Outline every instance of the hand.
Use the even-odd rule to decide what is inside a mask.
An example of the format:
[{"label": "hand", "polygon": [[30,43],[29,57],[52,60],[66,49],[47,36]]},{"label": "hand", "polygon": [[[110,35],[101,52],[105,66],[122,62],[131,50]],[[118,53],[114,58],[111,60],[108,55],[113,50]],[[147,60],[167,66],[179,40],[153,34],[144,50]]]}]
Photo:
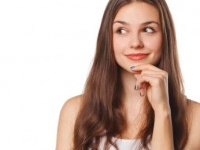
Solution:
[{"label": "hand", "polygon": [[145,65],[140,65],[135,67],[131,67],[131,69],[135,74],[136,80],[137,78],[135,89],[140,91],[141,96],[147,95],[148,99],[154,110],[156,112],[165,109],[163,110],[169,111],[170,109],[169,105],[168,86],[168,73],[152,65],[148,64],[143,64]]}]

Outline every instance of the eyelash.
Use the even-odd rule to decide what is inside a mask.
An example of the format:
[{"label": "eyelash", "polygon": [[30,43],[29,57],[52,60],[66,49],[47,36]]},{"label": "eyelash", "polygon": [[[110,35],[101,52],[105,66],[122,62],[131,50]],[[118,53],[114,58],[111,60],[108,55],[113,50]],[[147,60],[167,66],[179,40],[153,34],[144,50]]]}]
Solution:
[{"label": "eyelash", "polygon": [[[151,27],[146,27],[141,31],[148,33],[154,33],[156,31]],[[128,31],[127,30],[123,28],[120,28],[116,30],[116,33],[120,34],[124,34]],[[122,33],[123,30],[125,33]],[[152,31],[147,31],[150,30]]]},{"label": "eyelash", "polygon": [[119,30],[118,28],[116,32],[119,34],[123,34],[125,33],[122,33],[122,29],[124,32],[128,32],[123,28],[119,28]]},{"label": "eyelash", "polygon": [[[151,27],[146,27],[142,30],[145,32],[150,33],[152,33],[156,31]],[[149,32],[146,30],[150,29],[152,31]]]}]

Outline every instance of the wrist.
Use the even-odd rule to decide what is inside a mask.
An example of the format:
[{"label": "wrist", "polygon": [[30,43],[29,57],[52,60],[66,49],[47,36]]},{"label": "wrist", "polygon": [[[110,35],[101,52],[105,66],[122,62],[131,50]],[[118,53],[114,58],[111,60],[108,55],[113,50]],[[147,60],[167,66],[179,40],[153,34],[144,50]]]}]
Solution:
[{"label": "wrist", "polygon": [[155,115],[156,118],[156,116],[161,117],[167,118],[170,117],[171,119],[171,110],[169,106],[161,106],[154,111]]}]

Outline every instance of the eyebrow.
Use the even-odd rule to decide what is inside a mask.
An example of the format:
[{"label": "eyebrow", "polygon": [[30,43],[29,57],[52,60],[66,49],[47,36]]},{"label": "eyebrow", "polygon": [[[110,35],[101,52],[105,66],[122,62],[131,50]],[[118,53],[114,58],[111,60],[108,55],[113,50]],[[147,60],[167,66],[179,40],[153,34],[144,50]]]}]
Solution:
[{"label": "eyebrow", "polygon": [[130,25],[130,24],[124,21],[116,21],[112,24],[119,23],[125,25]]},{"label": "eyebrow", "polygon": [[[148,21],[141,24],[144,25],[144,26],[150,24],[157,24],[159,27],[160,25],[158,22],[154,21]],[[118,23],[128,26],[130,26],[130,24],[124,21],[116,21],[112,24],[115,25],[113,24]]]}]

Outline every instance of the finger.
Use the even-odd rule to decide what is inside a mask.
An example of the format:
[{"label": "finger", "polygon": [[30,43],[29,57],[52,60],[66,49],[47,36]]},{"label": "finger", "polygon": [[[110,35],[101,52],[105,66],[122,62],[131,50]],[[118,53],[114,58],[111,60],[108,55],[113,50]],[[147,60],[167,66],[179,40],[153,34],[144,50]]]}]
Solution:
[{"label": "finger", "polygon": [[155,77],[164,78],[162,79],[167,79],[168,77],[168,73],[164,72],[160,72],[150,71],[145,71],[141,72],[141,74],[134,74],[135,78],[138,80],[143,76],[147,75],[148,76]]},{"label": "finger", "polygon": [[151,75],[156,74],[160,74],[165,75],[165,72],[162,70],[158,70],[160,71],[156,70],[157,71],[153,70],[148,69],[146,70],[139,71],[135,72],[134,70],[134,75],[137,80],[141,75],[146,74],[150,74]]},{"label": "finger", "polygon": [[140,95],[141,97],[145,96],[147,91],[148,85],[143,83],[141,88],[140,89]]},{"label": "finger", "polygon": [[132,66],[130,68],[134,73],[138,73],[144,70],[148,70],[161,71],[161,69],[158,69],[160,68],[154,66],[150,64],[142,64],[144,65]]},{"label": "finger", "polygon": [[155,74],[151,75],[151,74],[146,75],[148,74],[143,75],[145,74],[142,75],[138,78],[136,82],[136,86],[138,90],[142,88],[143,86],[143,84],[147,84],[147,85],[149,84],[151,86],[155,86],[163,84],[165,81],[166,83],[166,79],[163,79],[165,78],[161,75],[159,74]]},{"label": "finger", "polygon": [[157,71],[159,70],[154,71],[156,70],[152,70],[146,69],[148,70],[143,70],[140,75],[141,75],[141,76],[146,74],[147,75],[152,75],[150,76],[156,75],[160,75],[165,77],[166,75],[167,77],[167,72],[162,70]]},{"label": "finger", "polygon": [[147,87],[148,87],[147,83],[143,83],[139,86],[135,85],[135,90],[139,90],[139,93],[141,97],[145,96],[147,91]]}]

